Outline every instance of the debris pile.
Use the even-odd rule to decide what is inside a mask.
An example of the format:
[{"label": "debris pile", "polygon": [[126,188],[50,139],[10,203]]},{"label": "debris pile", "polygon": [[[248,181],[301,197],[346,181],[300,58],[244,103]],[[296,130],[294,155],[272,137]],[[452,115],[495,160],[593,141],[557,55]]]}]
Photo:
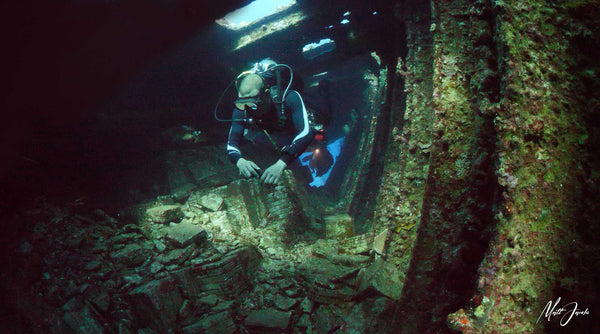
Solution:
[{"label": "debris pile", "polygon": [[[33,233],[16,248],[10,275],[19,278],[12,286],[27,298],[11,300],[12,306],[33,332],[64,333],[162,333],[171,332],[194,333],[269,333],[323,333],[339,329],[359,333],[369,332],[381,312],[398,298],[403,283],[397,279],[403,277],[374,250],[380,247],[372,235],[353,235],[352,218],[344,213],[316,219],[305,213],[298,188],[293,185],[293,178],[287,171],[282,184],[273,189],[262,186],[257,180],[238,180],[222,186],[193,190],[184,197],[161,197],[152,202],[124,210],[122,215],[112,217],[99,209],[59,210],[50,204],[28,214],[36,221]],[[30,313],[31,308],[39,310],[40,314]]]}]

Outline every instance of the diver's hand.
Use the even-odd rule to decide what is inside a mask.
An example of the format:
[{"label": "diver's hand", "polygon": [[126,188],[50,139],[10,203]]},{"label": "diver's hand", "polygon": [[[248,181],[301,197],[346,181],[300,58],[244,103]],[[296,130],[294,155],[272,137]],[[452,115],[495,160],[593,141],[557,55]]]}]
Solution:
[{"label": "diver's hand", "polygon": [[258,171],[261,169],[253,162],[249,160],[243,159],[245,158],[241,158],[237,161],[236,166],[238,167],[240,174],[241,175],[245,177],[250,177],[254,176],[258,177],[259,175]]},{"label": "diver's hand", "polygon": [[274,185],[278,183],[281,175],[283,171],[286,167],[286,163],[281,160],[278,160],[278,161],[266,169],[262,175],[260,179],[260,181],[265,183],[266,184],[272,184]]}]

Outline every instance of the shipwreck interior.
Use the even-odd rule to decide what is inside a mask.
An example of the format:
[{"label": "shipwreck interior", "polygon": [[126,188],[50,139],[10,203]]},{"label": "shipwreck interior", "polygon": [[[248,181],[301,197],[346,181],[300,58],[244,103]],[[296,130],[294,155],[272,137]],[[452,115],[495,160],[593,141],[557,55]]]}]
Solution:
[{"label": "shipwreck interior", "polygon": [[[7,115],[3,128],[0,194],[1,225],[0,326],[12,333],[473,333],[563,332],[600,332],[599,324],[588,314],[600,308],[597,287],[600,264],[597,212],[600,192],[598,115],[600,107],[598,8],[598,1],[422,1],[404,0],[284,1],[262,18],[244,19],[234,16],[255,2],[227,0],[209,4],[184,0],[157,2],[94,0],[58,3],[12,2],[0,4],[5,39],[12,48],[6,61],[3,107]],[[314,144],[285,170],[278,186],[265,186],[255,178],[242,178],[226,154],[236,77],[266,57],[292,68],[293,88],[322,102],[316,108],[330,111],[324,141]],[[243,155],[265,169],[279,158],[274,142],[290,140],[250,128],[241,147]],[[560,296],[564,303],[578,301],[580,314],[565,323],[543,312]]]}]

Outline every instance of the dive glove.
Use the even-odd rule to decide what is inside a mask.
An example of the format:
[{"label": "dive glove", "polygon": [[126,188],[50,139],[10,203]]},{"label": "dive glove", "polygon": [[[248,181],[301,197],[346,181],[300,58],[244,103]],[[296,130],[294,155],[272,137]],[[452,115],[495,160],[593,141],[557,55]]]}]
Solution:
[{"label": "dive glove", "polygon": [[281,175],[283,171],[286,167],[287,165],[284,161],[280,160],[278,160],[278,161],[266,169],[262,175],[260,179],[260,181],[265,183],[266,184],[272,184],[274,185],[278,183]]},{"label": "dive glove", "polygon": [[236,166],[238,167],[240,174],[241,175],[245,177],[259,176],[260,167],[259,167],[253,162],[249,160],[243,159],[245,158],[241,158],[237,161]]}]

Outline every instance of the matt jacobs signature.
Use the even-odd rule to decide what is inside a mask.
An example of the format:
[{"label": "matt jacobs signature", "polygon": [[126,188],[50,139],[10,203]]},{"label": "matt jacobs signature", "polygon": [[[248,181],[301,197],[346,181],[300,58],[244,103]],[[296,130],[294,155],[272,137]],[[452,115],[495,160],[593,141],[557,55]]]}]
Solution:
[{"label": "matt jacobs signature", "polygon": [[574,316],[582,316],[590,314],[588,308],[582,309],[578,309],[578,302],[571,302],[559,307],[558,307],[561,297],[558,297],[554,304],[552,300],[547,303],[545,307],[542,311],[536,322],[536,325],[543,316],[550,322],[552,317],[560,317],[560,325],[565,326],[571,321]]}]

